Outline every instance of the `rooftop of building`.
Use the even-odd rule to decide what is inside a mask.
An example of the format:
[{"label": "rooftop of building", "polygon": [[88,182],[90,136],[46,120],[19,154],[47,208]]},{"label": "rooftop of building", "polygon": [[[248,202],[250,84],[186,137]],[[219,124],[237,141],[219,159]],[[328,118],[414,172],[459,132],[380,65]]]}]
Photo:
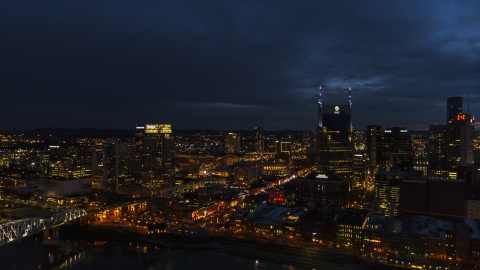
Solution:
[{"label": "rooftop of building", "polygon": [[480,229],[477,222],[473,219],[469,218],[464,218],[465,222],[469,227],[470,236],[471,238],[475,238],[479,239],[480,237]]},{"label": "rooftop of building", "polygon": [[346,208],[340,215],[337,219],[337,223],[340,224],[356,226],[362,226],[364,223],[366,219],[369,212],[369,210],[364,209],[350,208]]},{"label": "rooftop of building", "polygon": [[375,215],[371,215],[369,223],[370,230],[368,227],[367,230],[378,231],[393,234],[400,234],[404,232],[404,221],[398,218],[394,217],[390,217]]},{"label": "rooftop of building", "polygon": [[290,222],[292,223],[297,222],[306,211],[300,207],[287,207],[272,205],[261,203],[248,215],[248,218],[255,221],[255,223],[269,224],[273,225],[282,222]]},{"label": "rooftop of building", "polygon": [[406,220],[407,225],[406,226],[407,231],[412,235],[427,236],[433,239],[445,240],[445,229],[450,230],[453,226],[452,224],[446,221],[438,220],[428,216],[415,216]]},{"label": "rooftop of building", "polygon": [[33,188],[21,187],[11,187],[6,189],[8,189],[8,190],[16,192],[27,192],[32,193],[37,192],[37,189]]},{"label": "rooftop of building", "polygon": [[257,162],[251,161],[239,161],[241,162],[236,162],[232,165],[235,167],[257,167],[262,164]]},{"label": "rooftop of building", "polygon": [[214,172],[232,172],[234,171],[234,167],[232,166],[217,166],[216,168],[215,166]]}]

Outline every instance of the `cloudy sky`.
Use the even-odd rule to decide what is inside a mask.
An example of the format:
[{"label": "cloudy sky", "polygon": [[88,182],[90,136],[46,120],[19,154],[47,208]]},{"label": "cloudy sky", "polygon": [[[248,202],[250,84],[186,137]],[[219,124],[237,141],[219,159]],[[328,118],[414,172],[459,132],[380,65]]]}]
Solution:
[{"label": "cloudy sky", "polygon": [[0,130],[29,130],[42,127],[134,129],[135,124],[152,123],[170,123],[177,129],[252,129],[256,126],[264,126],[266,130],[296,129],[315,130],[318,88],[322,83],[324,104],[347,104],[349,85],[352,89],[354,114],[353,121],[355,129],[363,129],[369,124],[388,126],[405,126],[410,129],[426,129],[430,123],[444,123],[446,116],[446,97],[464,95],[464,112],[470,95],[470,113],[480,117],[480,1],[248,1],[84,0],[2,0],[0,7]]}]

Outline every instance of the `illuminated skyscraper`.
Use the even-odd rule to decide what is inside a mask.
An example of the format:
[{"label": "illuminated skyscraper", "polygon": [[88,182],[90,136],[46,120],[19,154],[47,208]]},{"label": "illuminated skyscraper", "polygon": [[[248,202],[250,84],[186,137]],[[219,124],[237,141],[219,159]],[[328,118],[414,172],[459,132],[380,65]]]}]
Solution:
[{"label": "illuminated skyscraper", "polygon": [[447,125],[430,125],[430,134],[428,147],[429,163],[429,168],[428,172],[429,178],[442,178],[457,179],[458,169],[461,166],[470,165],[474,163],[473,143],[474,135],[474,118],[471,114],[462,114],[462,97],[447,97]]},{"label": "illuminated skyscraper", "polygon": [[389,172],[392,167],[398,167],[402,170],[408,170],[413,169],[413,145],[412,140],[409,134],[407,129],[402,127],[389,127],[383,131],[379,142],[377,148],[377,156],[378,166],[384,170]]},{"label": "illuminated skyscraper", "polygon": [[[352,117],[351,89],[349,87],[349,96],[347,105],[323,105],[321,86],[319,90],[318,111],[318,125],[316,131],[316,148],[317,152],[316,163],[316,176],[314,181],[318,183],[316,188],[320,188],[320,200],[322,207],[327,203],[333,203],[335,208],[343,209],[348,206],[348,194],[351,189],[354,176],[354,147]],[[316,192],[312,190],[308,192]]]},{"label": "illuminated skyscraper", "polygon": [[240,151],[240,135],[235,133],[228,133],[226,137],[225,146],[226,152],[229,153],[239,153]]},{"label": "illuminated skyscraper", "polygon": [[349,181],[353,179],[353,158],[354,144],[353,137],[352,114],[351,89],[349,89],[349,99],[347,105],[323,105],[320,86],[318,106],[318,125],[316,133],[317,161],[316,172],[328,176],[338,176],[339,179]]},{"label": "illuminated skyscraper", "polygon": [[175,151],[175,147],[172,134],[172,129],[170,124],[146,124],[143,129],[142,150],[143,175],[147,185],[154,186],[160,186],[164,184],[171,185],[174,183],[174,179],[175,165],[174,161]]},{"label": "illuminated skyscraper", "polygon": [[125,144],[119,142],[115,140],[108,140],[103,143],[103,156],[102,160],[103,164],[103,173],[101,181],[101,185],[103,189],[114,192],[118,192],[119,180],[119,161],[120,153],[125,151]]},{"label": "illuminated skyscraper", "polygon": [[428,165],[427,170],[427,174],[429,178],[434,179],[441,179],[448,178],[448,174],[446,154],[447,144],[447,125],[441,124],[436,124],[432,125],[429,125],[429,140],[427,146]]},{"label": "illuminated skyscraper", "polygon": [[443,168],[447,167],[446,159],[446,155],[445,151],[446,151],[447,142],[446,135],[447,125],[441,124],[437,124],[433,125],[429,125],[429,141],[427,146],[429,167],[434,168]]},{"label": "illuminated skyscraper", "polygon": [[368,163],[367,165],[370,173],[373,174],[375,171],[376,166],[377,168],[377,146],[379,141],[381,137],[381,126],[372,125],[368,125],[370,126],[367,126],[366,143],[366,151],[367,155]]},{"label": "illuminated skyscraper", "polygon": [[457,179],[457,167],[469,164],[473,164],[473,153],[474,123],[474,117],[469,114],[465,114],[459,113],[454,120],[450,120],[447,126],[447,135],[446,160],[450,179]]},{"label": "illuminated skyscraper", "polygon": [[49,145],[48,168],[44,177],[48,178],[63,179],[72,179],[90,177],[92,176],[92,150],[88,144],[84,143],[62,143],[64,144],[53,145]]}]

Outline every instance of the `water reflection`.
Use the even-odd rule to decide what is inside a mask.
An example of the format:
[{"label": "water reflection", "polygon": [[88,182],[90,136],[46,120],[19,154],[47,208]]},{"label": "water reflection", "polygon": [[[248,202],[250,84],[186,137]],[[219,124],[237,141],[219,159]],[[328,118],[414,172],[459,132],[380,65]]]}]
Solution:
[{"label": "water reflection", "polygon": [[88,269],[136,269],[161,270],[194,269],[199,270],[224,269],[239,270],[247,269],[264,270],[283,269],[300,270],[305,268],[296,267],[225,254],[214,250],[188,250],[172,249],[160,246],[148,245],[132,242],[121,242],[97,240],[91,241],[69,238],[75,240],[62,240],[59,247],[43,247],[41,239],[31,237],[0,248],[1,253],[0,260],[1,269],[46,269],[50,270],[57,269],[79,270]]}]

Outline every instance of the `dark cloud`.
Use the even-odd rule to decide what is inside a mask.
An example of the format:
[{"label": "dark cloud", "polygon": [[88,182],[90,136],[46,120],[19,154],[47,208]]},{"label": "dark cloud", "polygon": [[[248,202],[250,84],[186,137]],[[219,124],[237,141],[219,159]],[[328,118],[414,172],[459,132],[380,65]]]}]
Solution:
[{"label": "dark cloud", "polygon": [[0,2],[0,86],[3,105],[0,110],[3,130],[23,130],[48,126],[67,127],[105,127],[132,128],[136,123],[155,122],[172,123],[176,128],[249,129],[261,124],[267,129],[315,129],[318,84],[323,84],[324,103],[346,103],[348,85],[353,87],[354,126],[362,130],[368,123],[389,126],[402,125],[411,128],[427,128],[429,123],[444,122],[446,96],[470,95],[470,112],[480,116],[480,31],[480,3],[472,1],[389,1],[341,1],[242,1],[238,2],[214,1],[46,1],[22,0]]}]

